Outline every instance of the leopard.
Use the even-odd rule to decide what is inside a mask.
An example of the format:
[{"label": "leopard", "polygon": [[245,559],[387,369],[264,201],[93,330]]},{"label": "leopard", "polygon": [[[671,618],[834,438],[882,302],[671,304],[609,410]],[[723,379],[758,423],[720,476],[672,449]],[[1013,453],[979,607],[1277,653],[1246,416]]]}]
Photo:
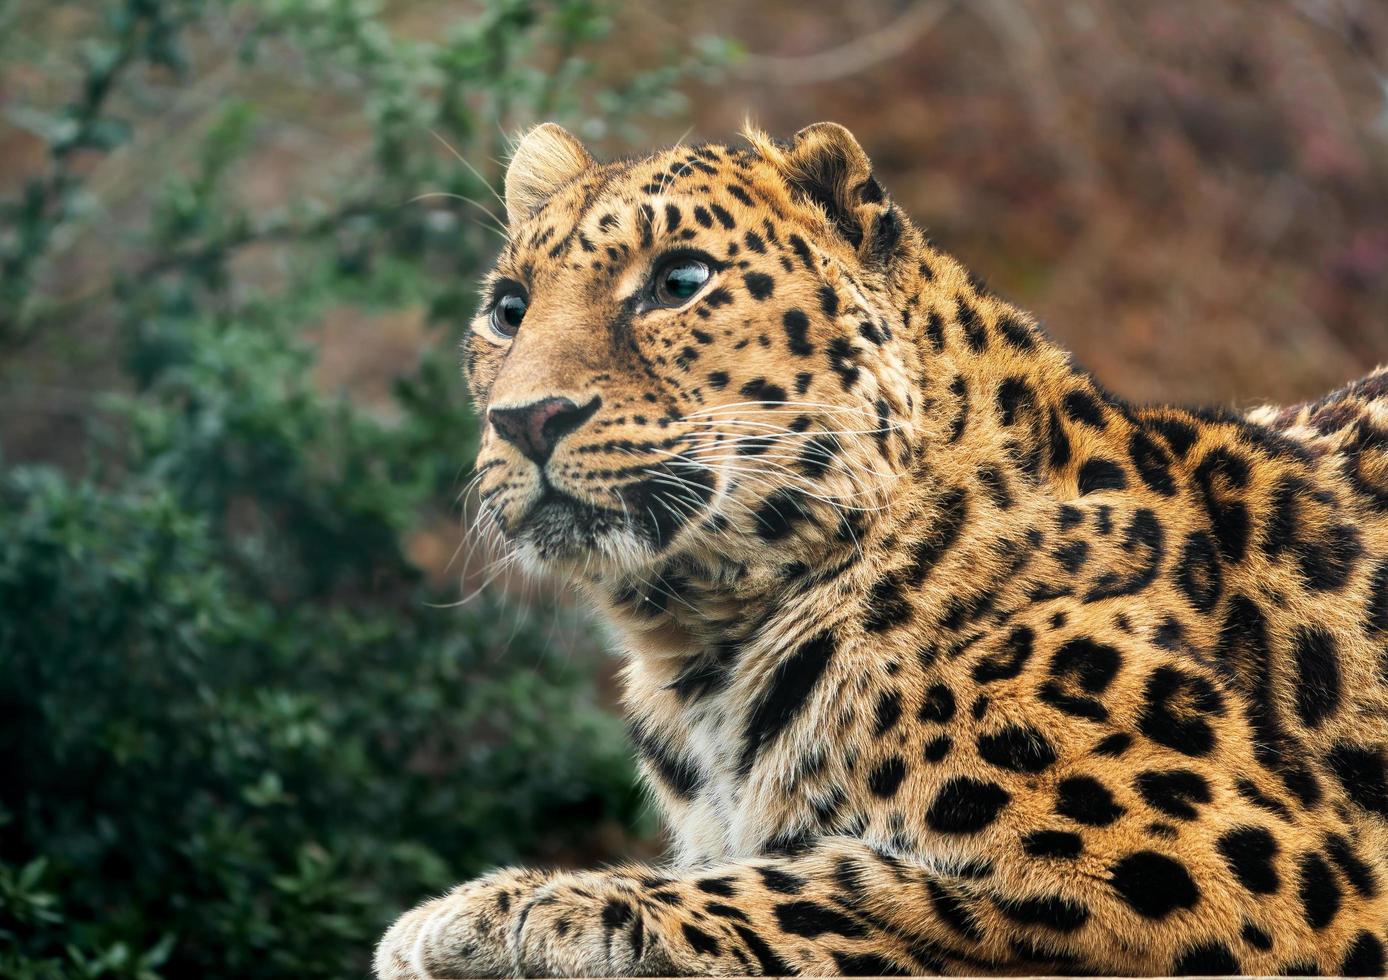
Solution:
[{"label": "leopard", "polygon": [[504,175],[507,236],[462,345],[463,374],[480,417],[479,508],[515,562],[580,594],[619,656],[623,706],[640,773],[668,829],[668,857],[590,870],[503,868],[423,903],[393,924],[375,950],[381,980],[499,976],[1384,974],[1388,907],[1388,374],[1383,368],[1319,401],[1238,411],[1132,404],[1108,392],[1038,323],[937,246],[886,191],[858,140],[838,123],[817,123],[783,141],[750,126],[732,143],[679,144],[647,155],[601,162],[561,126],[543,123],[520,138]]}]

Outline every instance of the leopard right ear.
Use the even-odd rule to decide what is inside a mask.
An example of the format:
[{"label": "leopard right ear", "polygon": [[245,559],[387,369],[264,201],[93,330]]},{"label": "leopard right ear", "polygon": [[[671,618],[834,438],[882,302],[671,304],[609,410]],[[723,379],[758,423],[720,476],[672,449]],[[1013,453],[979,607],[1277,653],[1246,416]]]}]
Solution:
[{"label": "leopard right ear", "polygon": [[895,252],[902,235],[902,216],[874,176],[870,160],[851,132],[838,123],[822,122],[807,127],[796,133],[789,145],[781,144],[749,127],[743,131],[763,157],[779,169],[793,192],[821,208],[837,232],[869,262],[885,266]]},{"label": "leopard right ear", "polygon": [[505,175],[505,194],[508,222],[513,227],[533,215],[554,192],[596,163],[577,138],[555,123],[543,123],[528,131],[517,144]]}]

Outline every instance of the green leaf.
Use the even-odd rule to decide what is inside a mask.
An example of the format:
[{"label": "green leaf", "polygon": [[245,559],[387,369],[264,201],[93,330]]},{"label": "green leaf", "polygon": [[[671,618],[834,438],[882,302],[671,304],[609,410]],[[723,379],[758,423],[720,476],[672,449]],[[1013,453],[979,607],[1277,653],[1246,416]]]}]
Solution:
[{"label": "green leaf", "polygon": [[38,857],[24,866],[17,880],[17,891],[22,892],[29,892],[38,884],[46,872],[49,863],[47,857]]},{"label": "green leaf", "polygon": [[82,140],[83,145],[102,151],[110,151],[130,141],[133,131],[129,121],[113,117],[103,117],[93,122],[86,128]]}]

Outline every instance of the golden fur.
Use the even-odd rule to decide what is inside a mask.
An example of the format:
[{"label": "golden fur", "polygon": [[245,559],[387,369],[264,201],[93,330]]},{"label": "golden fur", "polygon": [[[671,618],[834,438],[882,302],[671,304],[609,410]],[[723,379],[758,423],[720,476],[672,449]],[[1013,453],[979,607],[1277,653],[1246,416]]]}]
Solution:
[{"label": "golden fur", "polygon": [[[1388,847],[1384,651],[1388,633],[1388,375],[1376,374],[1316,404],[1235,415],[1127,405],[1107,394],[1034,324],[931,245],[884,192],[847,129],[819,123],[784,144],[752,131],[748,148],[679,146],[641,159],[598,164],[559,127],[543,126],[521,142],[506,181],[511,230],[465,350],[468,381],[488,424],[478,460],[487,515],[534,570],[572,580],[604,612],[621,655],[633,743],[671,830],[671,863],[578,873],[508,870],[468,884],[403,916],[378,947],[379,976],[962,973],[1383,973]],[[687,303],[662,303],[650,280],[689,255],[711,275]],[[496,327],[493,304],[513,293],[529,303],[514,338]]]}]

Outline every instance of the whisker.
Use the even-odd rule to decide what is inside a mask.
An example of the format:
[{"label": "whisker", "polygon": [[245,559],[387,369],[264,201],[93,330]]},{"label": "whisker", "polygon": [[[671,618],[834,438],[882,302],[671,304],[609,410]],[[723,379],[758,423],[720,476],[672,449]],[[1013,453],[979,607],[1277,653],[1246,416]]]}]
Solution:
[{"label": "whisker", "polygon": [[478,224],[489,230],[496,232],[504,237],[508,237],[509,233],[505,226],[495,214],[488,208],[474,199],[456,193],[443,191],[432,191],[419,194],[407,200],[405,204],[412,204],[424,200],[434,198],[444,198],[462,201],[472,205],[480,210],[492,221],[493,225]]},{"label": "whisker", "polygon": [[472,164],[438,132],[430,128],[429,131],[463,166],[467,168],[492,195],[504,210],[506,206],[505,200],[496,190],[489,179],[485,176]]},{"label": "whisker", "polygon": [[684,414],[682,419],[690,419],[713,416],[752,407],[768,411],[784,411],[797,409],[802,410],[812,408],[824,409],[830,412],[845,412],[867,416],[876,419],[877,413],[863,408],[822,402],[767,399],[758,399],[713,406]]},{"label": "whisker", "polygon": [[[718,457],[713,460],[726,464],[721,468],[708,465],[709,460],[705,457],[691,458],[690,454],[676,454],[666,451],[656,450],[708,472],[723,474],[755,474],[767,477],[782,475],[798,484],[818,489],[821,485],[808,478],[778,464],[774,470],[756,470],[747,468],[747,462],[754,462],[761,457],[750,457],[732,456]],[[801,492],[834,506],[833,499],[811,491],[801,490]],[[885,505],[868,508],[855,505],[847,505],[852,509],[876,512],[885,509]],[[729,466],[730,463],[741,463],[743,466]],[[844,499],[852,499],[856,495],[847,495]]]},{"label": "whisker", "polygon": [[437,609],[449,609],[464,606],[475,600],[485,589],[511,565],[519,561],[519,553],[511,552],[490,566],[490,573],[482,584],[477,587],[473,592],[454,602],[441,604],[431,603],[424,603],[427,607]]},{"label": "whisker", "polygon": [[[799,457],[788,457],[771,454],[763,454],[756,457],[730,456],[702,457],[700,462],[724,464],[724,472],[739,473],[758,473],[764,475],[780,474],[797,482],[816,487],[823,487],[812,478],[794,471],[783,465],[780,461],[799,462]],[[883,492],[881,487],[865,486],[858,482],[858,476],[846,470],[840,473],[853,484],[855,490],[847,494],[831,494],[826,489],[823,499],[850,500],[864,496],[879,495]],[[775,468],[768,470],[746,466],[749,461],[766,463]]]},{"label": "whisker", "polygon": [[[696,496],[703,488],[678,476],[659,470],[652,469],[646,471],[652,481],[669,487],[687,492]],[[739,507],[749,516],[756,520],[756,512],[744,502],[730,496],[726,496],[722,499]],[[710,473],[715,471],[705,468]]]},{"label": "whisker", "polygon": [[[770,529],[772,526],[764,519],[760,513],[744,505],[744,508],[752,519],[766,528]],[[806,516],[804,510],[797,504],[794,505],[801,512],[802,516]]]},{"label": "whisker", "polygon": [[818,429],[812,428],[796,429],[753,420],[744,420],[728,419],[715,422],[700,422],[695,424],[719,427],[708,430],[716,433],[727,428],[749,428],[758,431],[783,435],[788,438],[792,437],[811,438],[817,436],[834,436],[885,435],[898,430],[890,427],[884,427],[857,429],[848,428],[842,429]]},{"label": "whisker", "polygon": [[[809,482],[800,477],[790,488],[800,495],[823,503],[838,511],[849,511],[867,513],[877,513],[888,509],[888,504],[868,505],[847,502],[853,497],[828,496],[806,488],[804,484]],[[755,480],[761,485],[780,489],[775,477],[790,477],[795,480],[795,475],[779,471],[735,469],[731,473],[743,479]]]}]

